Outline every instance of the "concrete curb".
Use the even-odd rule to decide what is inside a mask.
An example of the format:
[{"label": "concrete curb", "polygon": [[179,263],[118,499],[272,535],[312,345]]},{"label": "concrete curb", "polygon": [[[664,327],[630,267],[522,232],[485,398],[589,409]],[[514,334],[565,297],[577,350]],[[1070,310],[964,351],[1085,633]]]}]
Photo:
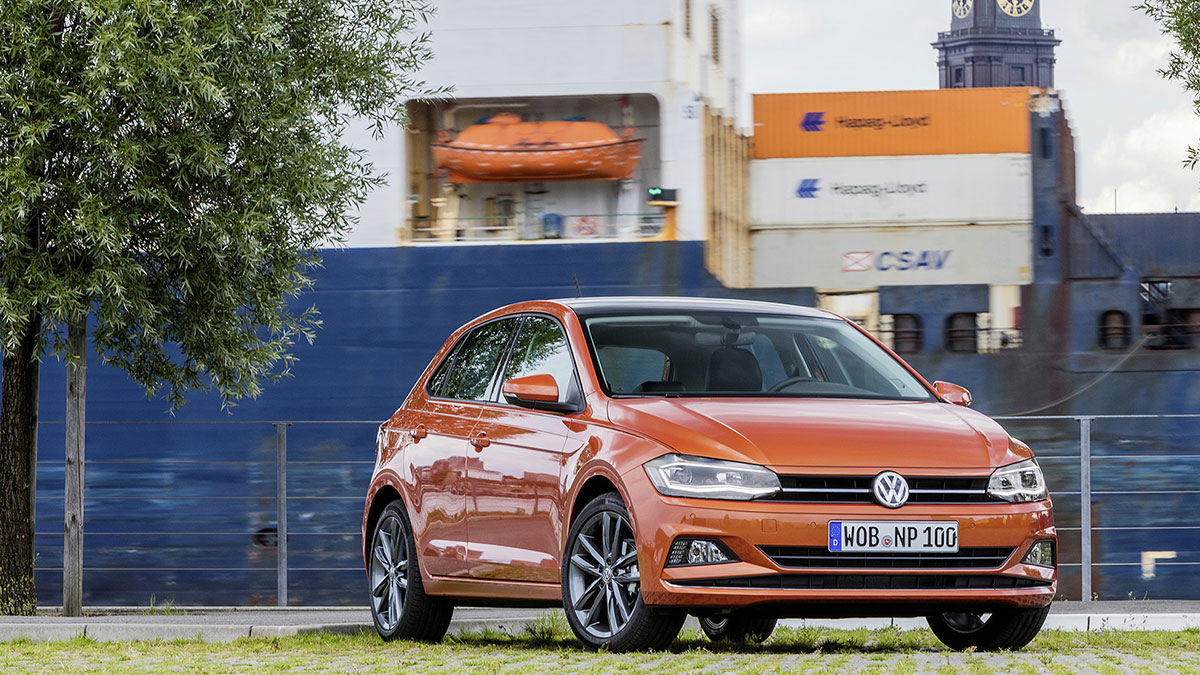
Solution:
[{"label": "concrete curb", "polygon": [[20,623],[16,624],[0,624],[0,643],[21,639],[36,641],[57,641],[83,637],[106,642],[118,641],[189,640],[198,639],[204,642],[227,642],[242,638],[268,638],[292,636],[301,634],[323,632],[338,634],[349,634],[371,629],[368,624],[348,623],[286,625],[173,624],[147,623]]},{"label": "concrete curb", "polygon": [[[316,633],[351,634],[373,630],[372,624],[356,622],[258,625],[241,624],[128,622],[120,623],[77,621],[56,621],[5,623],[0,616],[0,643],[16,640],[57,641],[83,637],[99,641],[199,640],[205,642],[227,642],[243,638],[274,638]],[[495,630],[512,635],[523,633],[537,618],[525,617],[498,617],[485,619],[477,618],[452,621],[449,635]]]}]

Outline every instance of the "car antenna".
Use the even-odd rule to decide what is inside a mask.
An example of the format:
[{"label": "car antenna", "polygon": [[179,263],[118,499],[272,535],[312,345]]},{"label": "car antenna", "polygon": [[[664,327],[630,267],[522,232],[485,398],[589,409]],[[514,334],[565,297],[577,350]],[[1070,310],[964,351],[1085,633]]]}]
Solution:
[{"label": "car antenna", "polygon": [[579,280],[575,272],[572,272],[572,275],[576,291],[577,291],[577,298],[581,298],[583,297],[581,288]]}]

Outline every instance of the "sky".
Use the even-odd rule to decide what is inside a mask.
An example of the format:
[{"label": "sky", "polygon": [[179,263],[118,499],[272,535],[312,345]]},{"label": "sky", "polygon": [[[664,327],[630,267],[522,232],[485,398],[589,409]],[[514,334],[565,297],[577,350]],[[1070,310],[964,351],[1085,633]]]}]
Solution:
[{"label": "sky", "polygon": [[[1056,50],[1055,84],[1063,98],[1076,141],[1080,203],[1088,213],[1200,211],[1200,171],[1183,168],[1188,146],[1200,144],[1200,120],[1181,84],[1161,78],[1156,71],[1165,66],[1173,44],[1147,16],[1130,8],[1134,0],[1041,0],[1043,27],[1053,29],[1062,43]],[[949,0],[898,2],[891,0],[743,0],[744,90],[753,93],[937,89],[936,51],[930,46],[939,31],[949,30],[951,11]]]}]

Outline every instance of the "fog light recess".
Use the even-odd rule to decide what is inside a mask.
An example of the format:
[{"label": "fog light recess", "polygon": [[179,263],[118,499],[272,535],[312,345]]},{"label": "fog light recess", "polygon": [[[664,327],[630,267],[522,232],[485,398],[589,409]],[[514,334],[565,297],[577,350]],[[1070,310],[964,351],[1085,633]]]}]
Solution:
[{"label": "fog light recess", "polygon": [[1034,543],[1022,560],[1023,564],[1028,564],[1042,566],[1051,568],[1055,567],[1055,548],[1053,540],[1039,540]]},{"label": "fog light recess", "polygon": [[704,539],[681,538],[674,541],[669,553],[666,564],[667,567],[676,567],[715,564],[738,561],[737,556],[724,544],[718,540]]}]

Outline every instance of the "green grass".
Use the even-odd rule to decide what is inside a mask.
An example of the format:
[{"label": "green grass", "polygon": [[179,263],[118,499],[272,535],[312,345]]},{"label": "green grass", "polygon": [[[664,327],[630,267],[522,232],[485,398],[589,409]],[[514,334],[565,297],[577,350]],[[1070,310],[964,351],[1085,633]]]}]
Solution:
[{"label": "green grass", "polygon": [[102,643],[83,638],[57,642],[17,641],[0,645],[0,672],[178,673],[247,673],[296,671],[310,673],[502,673],[553,675],[628,672],[703,674],[708,673],[949,673],[1200,672],[1200,631],[1164,632],[1043,632],[1030,647],[1015,653],[959,653],[946,650],[929,631],[798,629],[779,629],[766,644],[757,647],[709,642],[697,631],[685,631],[668,651],[627,654],[593,653],[581,649],[560,615],[540,620],[516,636],[494,630],[453,636],[438,644],[407,642],[384,643],[371,632],[351,635],[314,634],[272,639],[243,639],[221,645],[195,641]]}]

